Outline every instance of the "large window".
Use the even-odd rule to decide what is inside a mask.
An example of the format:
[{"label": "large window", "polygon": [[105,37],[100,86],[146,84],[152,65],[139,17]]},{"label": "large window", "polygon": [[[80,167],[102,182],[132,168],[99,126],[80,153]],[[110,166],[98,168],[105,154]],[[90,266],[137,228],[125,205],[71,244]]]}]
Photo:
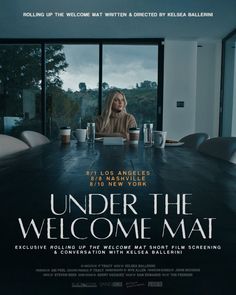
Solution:
[{"label": "large window", "polygon": [[[98,61],[98,55],[99,51],[98,45],[46,45],[46,63],[47,67],[46,71],[47,85],[47,107],[48,129],[48,133],[50,137],[57,137],[58,131],[61,126],[69,126],[73,129],[77,128],[80,126],[85,127],[87,121],[93,121],[98,112],[98,70],[99,66]],[[54,65],[56,62],[59,66]]]},{"label": "large window", "polygon": [[22,131],[27,129],[41,132],[52,138],[57,138],[60,126],[70,126],[74,129],[80,126],[85,127],[88,121],[94,121],[96,116],[101,113],[104,99],[110,89],[117,88],[124,92],[128,101],[127,111],[134,115],[140,128],[144,122],[153,122],[156,128],[162,129],[163,47],[160,40],[148,40],[119,40],[91,40],[85,41],[77,40],[61,40],[51,43],[47,40],[31,40],[34,44],[13,44],[14,40],[8,45],[0,44],[0,132],[15,136],[19,136]]},{"label": "large window", "polygon": [[158,46],[152,45],[104,45],[103,52],[103,100],[110,88],[119,88],[125,93],[128,103],[127,111],[133,114],[135,117],[140,128],[144,122],[151,122],[156,123],[157,104],[158,66]]},{"label": "large window", "polygon": [[10,134],[8,135],[18,136],[24,129],[29,129],[42,132],[41,115],[41,95],[40,97],[41,89],[41,45],[0,45],[0,133]]}]

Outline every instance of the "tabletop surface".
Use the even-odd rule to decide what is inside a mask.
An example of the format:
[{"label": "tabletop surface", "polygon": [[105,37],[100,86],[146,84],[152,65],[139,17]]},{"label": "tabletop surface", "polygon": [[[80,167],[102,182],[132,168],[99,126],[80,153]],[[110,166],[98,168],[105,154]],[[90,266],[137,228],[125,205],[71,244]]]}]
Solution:
[{"label": "tabletop surface", "polygon": [[[21,262],[21,258],[14,256],[9,246],[22,240],[17,218],[38,220],[51,216],[50,205],[50,197],[52,193],[57,199],[57,209],[63,207],[65,196],[71,195],[79,201],[83,202],[88,194],[102,194],[109,200],[111,194],[116,194],[115,201],[120,204],[124,194],[131,194],[137,197],[135,208],[137,216],[130,209],[127,215],[122,214],[122,204],[115,205],[117,215],[106,212],[102,215],[90,216],[92,218],[104,216],[113,222],[119,217],[128,223],[135,218],[143,218],[152,217],[151,225],[154,231],[150,240],[146,240],[145,243],[166,244],[175,242],[181,244],[219,244],[223,247],[222,256],[214,256],[217,254],[199,256],[191,253],[181,257],[165,257],[165,264],[171,259],[172,263],[188,262],[197,265],[201,262],[215,264],[215,268],[227,269],[229,262],[236,261],[234,251],[236,243],[236,166],[230,163],[203,155],[196,151],[183,147],[168,147],[164,149],[150,148],[144,148],[141,142],[138,146],[126,144],[122,146],[105,146],[101,143],[97,143],[93,146],[89,146],[85,143],[79,144],[73,141],[68,145],[62,145],[58,142],[47,144],[0,160],[0,189],[2,201],[1,206],[1,218],[6,225],[3,230],[7,243],[3,245],[6,254]],[[204,239],[202,235],[194,232],[189,239],[176,235],[175,240],[169,236],[161,237],[161,230],[164,217],[173,225],[178,224],[183,218],[187,220],[186,235],[190,233],[191,227],[197,218],[201,223],[207,237],[208,233],[204,223],[204,218],[214,218],[214,225],[211,239]],[[169,207],[169,214],[165,215],[165,198],[168,194],[169,202],[175,203],[178,196],[187,195],[187,211],[192,215],[183,215],[182,201],[178,213],[175,205]],[[143,241],[128,238],[124,239],[111,240],[111,243],[141,244]],[[81,216],[81,211],[73,210],[67,220],[73,220]],[[157,214],[153,215],[154,194],[158,194]],[[101,198],[93,205],[96,212],[101,211]],[[31,243],[40,242],[33,238]],[[159,261],[164,262],[163,258],[158,257]],[[149,262],[154,259],[145,257]],[[47,240],[40,241],[46,244]],[[105,241],[92,241],[97,243]],[[233,272],[235,268],[231,266]]]},{"label": "tabletop surface", "polygon": [[[21,192],[25,191],[30,194],[30,198],[36,202],[42,202],[46,195],[50,193],[69,194],[81,194],[93,192],[131,192],[141,194],[147,194],[151,192],[162,193],[168,193],[175,196],[179,193],[192,193],[195,207],[201,214],[210,212],[221,214],[225,210],[234,215],[236,211],[235,195],[236,191],[236,169],[235,165],[222,160],[203,155],[194,150],[182,147],[167,147],[165,149],[145,148],[141,145],[105,146],[101,143],[97,143],[93,146],[89,146],[85,143],[79,144],[73,141],[68,145],[62,145],[58,142],[44,145],[0,160],[0,188],[1,194],[11,195],[12,202],[17,200],[19,194],[23,197]],[[127,179],[113,178],[129,172],[129,182]],[[103,187],[98,183],[104,182]],[[220,207],[220,212],[216,209]],[[93,181],[90,179],[94,176]]]},{"label": "tabletop surface", "polygon": [[[68,190],[66,182],[67,180],[74,190],[79,181],[79,189],[81,189],[81,181],[85,190],[89,189],[87,171],[101,173],[105,171],[113,171],[115,175],[119,171],[149,171],[150,176],[147,179],[147,184],[149,188],[157,189],[164,192],[171,191],[175,193],[188,190],[193,192],[204,191],[229,194],[236,191],[236,169],[235,165],[222,160],[203,155],[194,150],[182,147],[166,147],[165,149],[149,148],[144,148],[142,144],[138,145],[109,146],[105,146],[101,143],[97,143],[93,146],[89,147],[86,143],[78,144],[74,140],[68,145],[62,145],[58,142],[44,145],[10,156],[0,159],[1,191],[18,190],[17,187],[34,185],[39,188],[47,188],[54,189],[58,186],[63,190]],[[236,209],[233,204],[228,203],[232,210]]]}]

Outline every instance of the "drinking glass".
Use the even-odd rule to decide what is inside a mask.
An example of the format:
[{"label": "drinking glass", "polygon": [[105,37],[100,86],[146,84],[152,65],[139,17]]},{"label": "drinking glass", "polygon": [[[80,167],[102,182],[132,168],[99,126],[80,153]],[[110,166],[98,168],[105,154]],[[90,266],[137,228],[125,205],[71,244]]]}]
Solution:
[{"label": "drinking glass", "polygon": [[153,123],[145,123],[144,126],[143,130],[144,138],[144,146],[147,147],[151,147],[153,143]]},{"label": "drinking glass", "polygon": [[92,122],[88,123],[87,124],[87,142],[90,144],[94,144],[95,140],[95,123],[90,123]]}]

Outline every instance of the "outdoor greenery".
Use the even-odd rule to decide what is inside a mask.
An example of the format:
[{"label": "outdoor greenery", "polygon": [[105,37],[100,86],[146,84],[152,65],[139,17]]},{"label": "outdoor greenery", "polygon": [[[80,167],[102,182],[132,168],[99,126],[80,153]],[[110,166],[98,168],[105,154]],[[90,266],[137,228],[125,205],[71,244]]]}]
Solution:
[{"label": "outdoor greenery", "polygon": [[[17,136],[26,129],[41,131],[42,118],[41,117],[41,74],[41,46],[37,45],[4,45],[0,47],[0,117],[17,117],[15,125],[11,130],[12,135]],[[69,126],[73,129],[81,126],[85,128],[87,122],[94,121],[98,113],[98,89],[88,89],[85,81],[78,81],[78,89],[75,91],[63,89],[63,82],[60,75],[68,66],[63,49],[63,45],[46,45],[46,67],[47,131],[49,137],[57,138],[59,128],[63,126]],[[146,81],[138,81],[133,89],[119,89],[125,93],[128,103],[127,111],[134,115],[140,127],[145,122],[155,122],[156,118],[157,83],[153,81],[144,80]],[[111,89],[110,85],[105,80],[102,84],[103,96],[103,103],[107,94]],[[4,133],[4,126],[0,125],[0,132]]]}]

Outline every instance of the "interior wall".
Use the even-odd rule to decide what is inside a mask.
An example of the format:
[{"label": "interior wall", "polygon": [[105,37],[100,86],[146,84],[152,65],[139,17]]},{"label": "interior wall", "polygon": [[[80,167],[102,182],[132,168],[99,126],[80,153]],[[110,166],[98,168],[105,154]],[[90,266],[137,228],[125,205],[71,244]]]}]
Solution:
[{"label": "interior wall", "polygon": [[[232,131],[231,136],[236,136],[236,49],[234,51],[234,66],[233,83],[234,87],[233,92],[233,106],[232,123]],[[235,41],[234,44],[234,48],[236,48],[236,43]]]},{"label": "interior wall", "polygon": [[[164,74],[164,89],[163,130],[167,131],[169,138],[178,140],[185,135],[197,132],[204,132],[208,133],[210,137],[218,136],[219,116],[220,88],[221,54],[221,42],[217,41],[212,41],[201,43],[202,47],[198,47],[198,43],[195,41],[165,40],[165,47]],[[177,101],[184,101],[184,107],[177,107]]]},{"label": "interior wall", "polygon": [[195,132],[205,132],[211,137],[218,136],[219,120],[220,89],[220,82],[221,60],[221,42],[200,42],[197,48],[197,78],[196,97],[196,101]]},{"label": "interior wall", "polygon": [[222,42],[220,39],[216,44],[216,63],[215,74],[216,74],[215,78],[215,82],[214,86],[215,90],[215,100],[214,109],[213,114],[214,112],[214,119],[213,117],[214,122],[213,129],[213,136],[219,136],[219,124],[220,108],[221,88],[221,78],[222,54]]},{"label": "interior wall", "polygon": [[223,72],[224,76],[223,95],[223,106],[222,119],[223,117],[222,124],[222,136],[231,136],[232,132],[233,110],[233,104],[234,82],[234,61],[235,53],[233,47],[232,49],[233,44],[233,40],[230,38],[225,42],[224,59],[224,65]]},{"label": "interior wall", "polygon": [[[195,128],[195,117],[196,95],[196,78],[197,56],[197,45],[196,41],[187,41],[165,40],[164,71],[164,93],[163,102],[164,100],[163,109],[163,130],[167,131],[167,137],[173,139],[177,140],[186,135],[194,132]],[[177,101],[181,101],[184,102],[184,107],[177,107]]]}]

